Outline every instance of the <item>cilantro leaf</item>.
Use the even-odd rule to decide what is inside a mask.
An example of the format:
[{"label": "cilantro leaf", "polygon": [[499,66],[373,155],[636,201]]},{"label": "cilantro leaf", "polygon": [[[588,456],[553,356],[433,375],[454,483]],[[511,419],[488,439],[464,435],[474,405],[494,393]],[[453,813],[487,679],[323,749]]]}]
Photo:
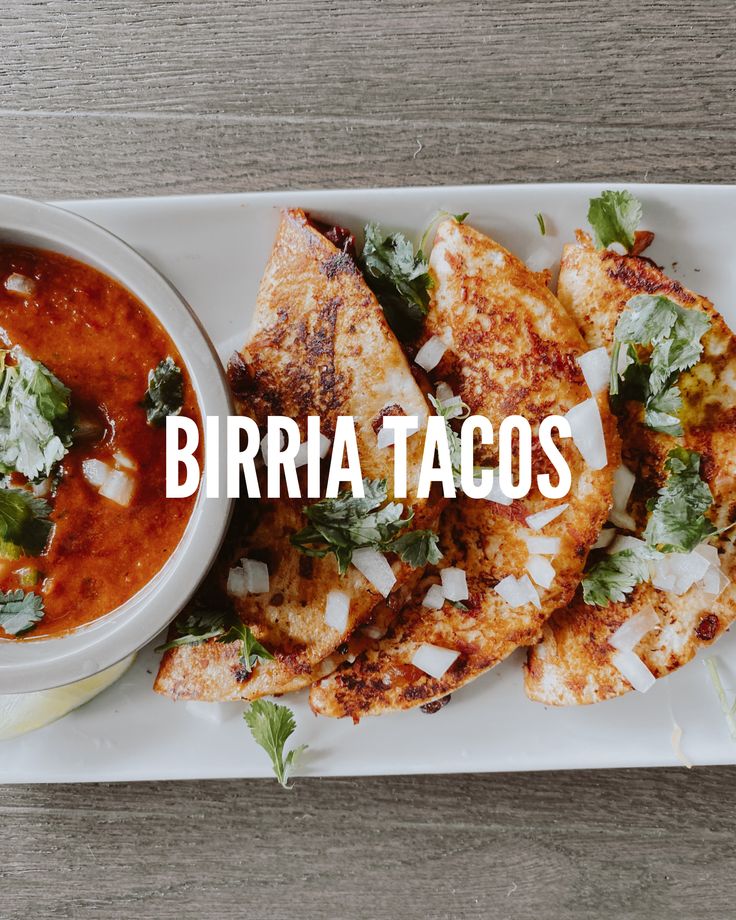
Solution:
[{"label": "cilantro leaf", "polygon": [[18,351],[16,365],[7,365],[5,353],[0,360],[0,472],[8,473],[14,470],[31,480],[48,476],[53,466],[64,457],[71,443],[69,413],[70,390],[42,364]]},{"label": "cilantro leaf", "polygon": [[461,441],[459,436],[451,426],[450,421],[457,418],[466,418],[470,411],[469,407],[458,397],[452,397],[441,402],[429,393],[428,398],[435,410],[437,415],[441,416],[445,421],[449,451],[455,485],[459,487],[461,479]]},{"label": "cilantro leaf", "polygon": [[291,788],[287,785],[290,772],[298,755],[308,748],[305,744],[291,750],[284,758],[284,747],[286,742],[296,729],[296,723],[292,712],[288,707],[263,699],[257,699],[242,713],[254,739],[267,753],[271,761],[274,773],[279,783],[285,788]]},{"label": "cilantro leaf", "polygon": [[238,641],[242,643],[241,648],[240,661],[243,669],[249,674],[260,660],[273,660],[274,656],[254,637],[249,626],[242,622],[238,616],[227,618],[228,630],[216,640],[221,643],[230,643]]},{"label": "cilantro leaf", "polygon": [[608,555],[591,567],[582,579],[583,596],[584,602],[590,605],[607,606],[609,602],[619,602],[625,600],[625,596],[632,591],[635,586],[649,578],[649,571],[646,554],[628,548]]},{"label": "cilantro leaf", "polygon": [[378,224],[370,223],[365,226],[365,240],[361,256],[361,262],[367,281],[381,304],[389,324],[398,337],[404,341],[416,338],[421,329],[428,310],[431,281],[426,260],[420,248],[415,254],[413,244],[402,234],[397,232],[384,237]]},{"label": "cilantro leaf", "polygon": [[198,610],[176,619],[173,625],[174,631],[178,633],[177,637],[156,648],[155,652],[162,652],[177,647],[201,644],[209,639],[218,637],[223,635],[225,631],[225,622],[226,614],[220,611],[210,610]]},{"label": "cilantro leaf", "polygon": [[144,397],[143,405],[146,410],[148,423],[159,427],[164,425],[166,417],[170,415],[178,415],[181,411],[183,405],[184,395],[183,378],[181,370],[175,363],[171,357],[167,357],[148,373],[148,388]]},{"label": "cilantro leaf", "polygon": [[598,249],[605,248],[614,242],[620,243],[630,252],[634,245],[634,234],[641,220],[643,211],[641,203],[628,191],[609,191],[602,192],[601,197],[591,199],[589,204],[588,219],[594,233],[595,244]]},{"label": "cilantro leaf", "polygon": [[656,431],[678,437],[683,435],[683,429],[678,416],[682,403],[680,391],[677,386],[672,386],[646,398],[645,405],[645,422],[648,427]]},{"label": "cilantro leaf", "polygon": [[439,536],[431,530],[413,530],[402,534],[392,542],[391,549],[399,555],[402,561],[415,568],[420,568],[430,564],[437,564],[443,556],[439,548]]},{"label": "cilantro leaf", "polygon": [[[622,394],[625,399],[637,399],[645,404],[645,423],[655,430],[676,436],[684,432],[677,416],[682,406],[680,390],[674,385],[680,373],[692,367],[699,359],[703,349],[701,339],[710,326],[710,319],[698,310],[684,308],[668,298],[660,295],[637,295],[629,300],[615,327],[610,393],[614,395],[619,393],[618,359],[620,348],[627,347],[631,363],[623,374],[624,385]],[[640,361],[634,345],[651,346],[651,351],[647,365]]]},{"label": "cilantro leaf", "polygon": [[29,555],[37,555],[43,552],[53,525],[49,519],[50,507],[46,501],[23,489],[12,488],[0,488],[0,542],[14,544]]},{"label": "cilantro leaf", "polygon": [[216,610],[200,609],[175,621],[174,628],[179,636],[156,648],[157,652],[179,647],[199,645],[212,638],[222,643],[242,642],[240,658],[241,664],[247,674],[251,672],[259,660],[273,660],[273,656],[253,635],[249,627],[233,612],[224,612]]},{"label": "cilantro leaf", "polygon": [[32,592],[26,593],[21,589],[8,592],[0,592],[0,626],[8,635],[18,635],[28,631],[44,618],[45,612],[42,597]]},{"label": "cilantro leaf", "polygon": [[[409,510],[406,517],[402,517],[404,510],[403,504],[389,501],[386,479],[377,480],[363,479],[364,497],[359,499],[349,490],[341,491],[335,499],[326,498],[302,509],[310,524],[291,536],[291,544],[306,555],[323,558],[332,552],[335,556],[340,574],[345,574],[352,558],[353,551],[360,548],[372,548],[382,552],[398,552],[408,562],[410,558],[423,559],[422,549],[426,549],[427,555],[436,555],[426,531],[415,531],[424,537],[411,537],[408,541],[398,542],[399,533],[413,520],[413,511]],[[420,560],[419,565],[427,564]]]},{"label": "cilantro leaf", "polygon": [[687,553],[717,531],[705,514],[714,502],[710,489],[700,476],[701,454],[678,446],[669,452],[664,468],[669,474],[665,485],[659,490],[658,497],[649,501],[647,505],[650,515],[644,534],[649,545],[667,553],[674,552]]}]

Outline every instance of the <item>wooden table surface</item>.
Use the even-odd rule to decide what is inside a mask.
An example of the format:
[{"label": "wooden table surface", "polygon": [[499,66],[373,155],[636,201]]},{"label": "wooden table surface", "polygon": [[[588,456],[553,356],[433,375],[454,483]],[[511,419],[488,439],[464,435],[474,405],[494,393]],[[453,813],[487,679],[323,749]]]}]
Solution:
[{"label": "wooden table surface", "polygon": [[[716,0],[628,0],[449,2],[164,0],[8,0],[0,18],[0,190],[41,197],[136,195],[308,187],[582,180],[733,182],[736,161],[735,4]],[[260,781],[0,788],[0,919],[40,918],[321,918],[381,920],[447,918],[618,918],[725,918],[735,913],[733,769],[669,770],[299,781],[290,793]]]}]

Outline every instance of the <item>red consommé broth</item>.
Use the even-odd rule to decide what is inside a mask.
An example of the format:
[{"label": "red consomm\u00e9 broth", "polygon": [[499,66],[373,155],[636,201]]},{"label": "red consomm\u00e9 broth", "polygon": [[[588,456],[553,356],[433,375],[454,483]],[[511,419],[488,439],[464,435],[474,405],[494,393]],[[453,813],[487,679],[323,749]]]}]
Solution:
[{"label": "red consomm\u00e9 broth", "polygon": [[[71,409],[104,421],[103,439],[76,439],[60,466],[58,485],[49,499],[54,530],[44,555],[3,565],[0,587],[5,591],[19,587],[17,568],[30,565],[42,574],[34,590],[42,595],[46,612],[42,621],[21,638],[27,639],[57,635],[97,619],[128,600],[157,574],[176,548],[188,522],[196,497],[169,500],[165,496],[165,428],[149,426],[141,403],[147,389],[149,371],[169,355],[183,371],[185,399],[182,414],[196,420],[201,429],[201,418],[187,371],[170,337],[149,310],[122,285],[90,266],[52,252],[5,245],[0,247],[0,337],[5,348],[19,346],[32,358],[45,364],[71,391]],[[125,508],[100,495],[83,477],[81,463],[88,459],[99,459],[114,467],[116,451],[134,460],[136,485],[130,505]],[[5,280],[14,272],[35,280],[31,297],[6,291]]]}]

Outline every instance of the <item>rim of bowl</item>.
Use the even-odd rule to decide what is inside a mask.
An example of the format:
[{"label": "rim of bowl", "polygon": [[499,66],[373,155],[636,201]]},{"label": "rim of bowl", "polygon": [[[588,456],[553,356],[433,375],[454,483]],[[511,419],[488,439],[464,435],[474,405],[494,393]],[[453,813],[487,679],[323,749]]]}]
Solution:
[{"label": "rim of bowl", "polygon": [[[171,556],[150,582],[123,604],[93,622],[62,636],[20,641],[0,639],[0,693],[17,693],[43,690],[81,680],[111,666],[144,646],[172,621],[190,599],[214,561],[226,532],[233,503],[228,497],[205,498],[202,483],[184,534]],[[208,416],[227,416],[233,408],[221,361],[200,322],[183,297],[159,271],[127,243],[90,220],[56,206],[21,197],[0,195],[0,242],[51,250],[75,258],[110,276],[136,296],[160,322],[176,346],[189,373],[203,421]]]}]

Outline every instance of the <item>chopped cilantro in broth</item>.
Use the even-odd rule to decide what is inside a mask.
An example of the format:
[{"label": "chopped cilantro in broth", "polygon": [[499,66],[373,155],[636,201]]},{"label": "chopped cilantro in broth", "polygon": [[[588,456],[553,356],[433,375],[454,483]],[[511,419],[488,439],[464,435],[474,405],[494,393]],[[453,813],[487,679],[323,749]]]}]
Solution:
[{"label": "chopped cilantro in broth", "polygon": [[[24,617],[6,620],[18,636],[57,635],[100,617],[130,598],[158,572],[180,541],[195,499],[165,500],[165,431],[149,422],[142,401],[149,388],[149,373],[168,359],[181,370],[182,414],[200,421],[198,409],[181,359],[169,337],[151,313],[130,293],[107,276],[75,260],[50,252],[6,245],[0,247],[0,307],[3,331],[0,388],[0,471],[6,474],[0,493],[0,592],[34,616],[26,628],[16,629]],[[93,458],[115,468],[115,453],[131,459],[136,467],[125,472],[136,480],[131,502],[126,507],[100,495],[83,474],[82,462]],[[4,281],[14,273],[32,280],[32,293],[21,296],[6,289]],[[178,409],[169,398],[160,401],[158,412]],[[0,612],[0,638],[8,637]],[[14,597],[18,590],[28,599],[23,602]]]}]

